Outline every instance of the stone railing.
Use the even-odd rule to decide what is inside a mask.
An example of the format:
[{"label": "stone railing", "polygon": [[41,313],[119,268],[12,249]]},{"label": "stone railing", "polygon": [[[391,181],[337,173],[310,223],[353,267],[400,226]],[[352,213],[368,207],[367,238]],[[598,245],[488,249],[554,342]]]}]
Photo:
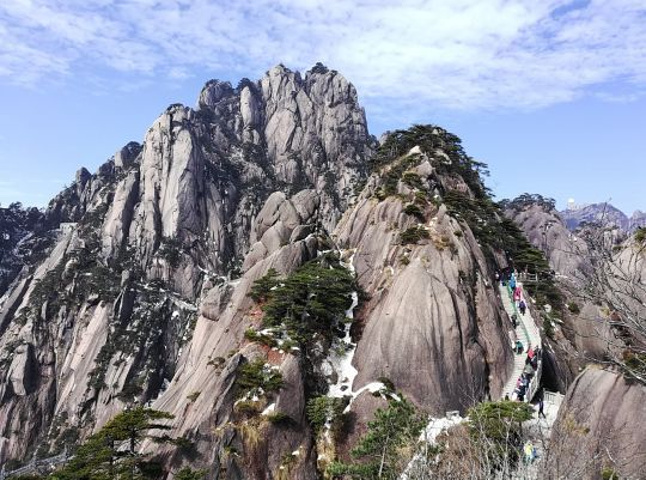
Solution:
[{"label": "stone railing", "polygon": [[67,462],[71,458],[68,454],[66,448],[61,454],[43,459],[33,460],[26,465],[17,469],[7,472],[4,465],[0,471],[0,480],[4,480],[9,477],[14,476],[18,476],[30,474],[46,473],[48,471],[59,465]]},{"label": "stone railing", "polygon": [[557,392],[544,391],[544,402],[555,406],[560,407],[561,404],[565,396]]}]

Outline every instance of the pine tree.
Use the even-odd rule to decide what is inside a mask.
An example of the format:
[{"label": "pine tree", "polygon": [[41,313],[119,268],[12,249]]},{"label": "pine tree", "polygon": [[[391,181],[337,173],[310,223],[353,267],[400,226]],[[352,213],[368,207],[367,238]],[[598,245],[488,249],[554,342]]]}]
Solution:
[{"label": "pine tree", "polygon": [[280,285],[275,288],[272,292],[270,301],[264,306],[265,314],[264,323],[269,326],[277,326],[284,324],[292,337],[301,343],[305,343],[318,333],[329,339],[333,336],[334,330],[339,320],[343,319],[345,312],[352,302],[351,293],[355,287],[353,277],[347,270],[340,266],[326,265],[316,262],[311,262],[304,265],[294,272]]},{"label": "pine tree", "polygon": [[339,475],[347,475],[354,478],[367,479],[396,479],[412,456],[415,444],[423,427],[424,423],[414,406],[404,398],[400,400],[390,399],[387,409],[377,409],[374,420],[368,423],[368,432],[361,438],[350,454],[358,460],[350,464],[335,462],[331,464],[328,471],[332,476]]},{"label": "pine tree", "polygon": [[278,272],[274,268],[270,268],[267,273],[253,284],[248,295],[256,302],[264,302],[268,300],[271,294],[272,289],[278,285]]},{"label": "pine tree", "polygon": [[144,438],[150,438],[158,442],[164,442],[173,441],[168,435],[156,436],[150,435],[150,430],[169,430],[170,426],[154,422],[175,417],[168,413],[142,407],[137,407],[118,414],[98,432],[87,439],[79,448],[70,462],[62,469],[52,474],[51,478],[59,480],[109,480],[118,479],[131,480],[155,477],[160,473],[160,467],[153,462],[149,462],[146,456],[137,452],[137,447]]}]

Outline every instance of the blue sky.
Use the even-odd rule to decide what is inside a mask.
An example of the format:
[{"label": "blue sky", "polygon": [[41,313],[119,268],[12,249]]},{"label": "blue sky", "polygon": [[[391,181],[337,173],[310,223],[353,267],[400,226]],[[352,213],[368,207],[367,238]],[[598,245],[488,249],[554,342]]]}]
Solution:
[{"label": "blue sky", "polygon": [[460,135],[469,154],[491,166],[490,186],[500,199],[527,191],[553,196],[562,208],[570,197],[581,203],[609,200],[627,213],[646,207],[642,184],[646,178],[645,135],[646,115],[646,3],[642,0],[438,0],[393,2],[384,0],[255,0],[251,3],[227,0],[2,0],[0,10],[0,204],[18,200],[27,205],[43,205],[84,166],[93,171],[127,141],[140,140],[154,119],[169,104],[177,102],[193,105],[203,83],[212,77],[236,82],[242,77],[256,79],[278,62],[303,72],[319,60],[342,73],[357,87],[372,133],[378,135],[386,129],[404,128],[413,123],[437,123]]}]

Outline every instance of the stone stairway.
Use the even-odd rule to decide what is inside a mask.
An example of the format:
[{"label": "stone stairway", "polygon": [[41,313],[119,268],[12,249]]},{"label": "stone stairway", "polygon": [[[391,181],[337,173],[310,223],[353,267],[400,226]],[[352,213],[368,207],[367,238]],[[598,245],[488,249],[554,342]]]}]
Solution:
[{"label": "stone stairway", "polygon": [[[532,347],[541,346],[541,341],[540,332],[528,308],[525,315],[521,315],[517,310],[508,287],[499,284],[499,289],[500,295],[505,311],[511,317],[515,313],[518,320],[517,326],[515,330],[515,335],[523,344],[524,350],[522,354],[514,354],[514,368],[510,377],[503,389],[501,396],[502,399],[507,394],[512,399],[512,393],[516,386],[516,382],[521,375],[525,367],[525,361],[528,349]],[[539,367],[530,385],[526,401],[530,401],[538,388],[542,369],[541,361]],[[522,297],[527,305],[530,301],[525,298],[523,293]],[[522,289],[522,285],[518,284]]]},{"label": "stone stairway", "polygon": [[5,465],[2,465],[0,469],[0,480],[4,480],[10,477],[14,477],[18,478],[22,476],[27,477],[31,475],[44,475],[49,473],[58,466],[67,463],[72,458],[67,451],[67,447],[65,447],[63,452],[55,456],[43,459],[33,460],[28,464],[24,466],[9,472],[5,471]]},{"label": "stone stairway", "polygon": [[[528,307],[525,315],[521,315],[512,299],[511,291],[508,287],[499,285],[500,296],[506,312],[511,317],[514,313],[518,320],[514,336],[523,342],[524,351],[521,355],[514,354],[514,369],[502,393],[502,399],[506,394],[513,399],[513,393],[518,379],[522,374],[525,367],[525,361],[528,349],[534,347],[542,347],[540,331]],[[512,480],[538,480],[544,457],[544,445],[549,439],[551,426],[556,417],[560,403],[555,405],[551,400],[555,395],[545,397],[545,410],[547,419],[533,418],[524,424],[529,437],[536,448],[538,459],[531,463],[524,462],[522,452],[518,466],[512,472],[508,472],[504,478]],[[525,402],[530,402],[539,388],[542,371],[542,363],[539,356],[538,367],[531,381],[525,398]],[[528,306],[530,302],[524,294],[522,284],[518,283],[522,292],[521,297]]]},{"label": "stone stairway", "polygon": [[558,413],[563,397],[561,394],[552,392],[544,392],[544,410],[546,418],[539,418],[538,414],[528,421],[523,423],[523,427],[527,436],[532,442],[536,449],[537,453],[537,458],[529,464],[521,460],[516,469],[504,480],[536,480],[541,478],[541,472],[545,472],[545,460],[546,448],[550,441],[552,426],[557,419]]},{"label": "stone stairway", "polygon": [[[549,440],[551,427],[556,418],[562,398],[558,393],[545,392],[545,407],[546,419],[538,418],[537,414],[523,424],[538,453],[538,459],[529,464],[523,462],[523,454],[521,450],[519,464],[514,467],[509,466],[505,471],[491,476],[492,480],[538,480],[544,457],[544,446]],[[502,392],[501,399],[507,394],[511,397],[516,385],[517,379],[521,376],[524,369],[528,349],[537,346],[542,348],[540,331],[529,310],[523,316],[518,312],[507,287],[499,285],[500,297],[506,312],[509,316],[516,314],[518,321],[513,342],[517,337],[523,343],[524,351],[521,355],[514,354],[514,368],[509,379]],[[469,419],[463,419],[452,412],[447,412],[447,417],[438,419],[431,419],[422,436],[426,440],[425,444],[433,444],[437,435],[446,428]],[[420,453],[413,458],[398,480],[409,480],[413,478],[421,478],[415,476],[417,469],[424,468],[424,456]],[[540,385],[542,364],[539,359],[538,366],[524,401],[530,402]],[[522,293],[521,297],[529,306],[529,299]],[[510,335],[510,349],[512,346],[512,339]],[[519,284],[522,292],[522,284]]]}]

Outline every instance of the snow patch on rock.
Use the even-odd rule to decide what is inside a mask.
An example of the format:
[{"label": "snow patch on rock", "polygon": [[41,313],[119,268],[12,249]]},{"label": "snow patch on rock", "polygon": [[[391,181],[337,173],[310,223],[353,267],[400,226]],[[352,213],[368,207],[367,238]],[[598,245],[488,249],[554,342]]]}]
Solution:
[{"label": "snow patch on rock", "polygon": [[269,404],[262,412],[261,415],[266,416],[271,414],[274,413],[276,405],[275,401],[274,403]]},{"label": "snow patch on rock", "polygon": [[[434,445],[438,436],[443,432],[454,426],[464,422],[466,419],[460,416],[458,412],[447,412],[447,417],[435,418],[431,417],[427,425],[420,435],[419,441],[423,444]],[[423,449],[422,452],[416,454],[410,462],[398,480],[409,480],[413,478],[417,478],[417,473],[424,469],[424,465],[425,461]]]},{"label": "snow patch on rock", "polygon": [[[346,319],[344,326],[344,337],[332,346],[331,352],[327,360],[323,365],[323,370],[326,375],[331,376],[336,373],[337,377],[336,382],[330,385],[329,389],[328,396],[339,398],[352,394],[352,386],[358,372],[352,364],[356,348],[356,344],[352,342],[350,331],[354,316],[354,310],[358,304],[358,294],[355,290],[352,294],[352,303],[345,313]],[[347,262],[341,262],[342,266],[354,274],[354,258],[355,252],[353,251]]]}]

